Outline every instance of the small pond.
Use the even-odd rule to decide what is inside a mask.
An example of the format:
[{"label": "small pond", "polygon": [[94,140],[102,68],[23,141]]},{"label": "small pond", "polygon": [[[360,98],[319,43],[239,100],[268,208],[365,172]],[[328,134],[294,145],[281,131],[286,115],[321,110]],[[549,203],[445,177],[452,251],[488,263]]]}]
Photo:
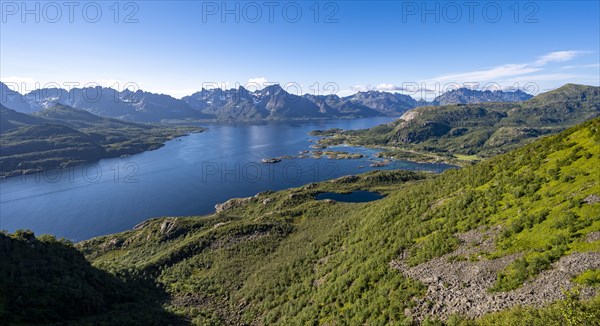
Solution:
[{"label": "small pond", "polygon": [[330,192],[320,193],[315,196],[315,200],[322,200],[329,199],[334,200],[340,202],[345,202],[360,203],[373,201],[381,199],[386,196],[376,192],[364,191],[352,191],[354,192],[344,194],[340,193]]}]

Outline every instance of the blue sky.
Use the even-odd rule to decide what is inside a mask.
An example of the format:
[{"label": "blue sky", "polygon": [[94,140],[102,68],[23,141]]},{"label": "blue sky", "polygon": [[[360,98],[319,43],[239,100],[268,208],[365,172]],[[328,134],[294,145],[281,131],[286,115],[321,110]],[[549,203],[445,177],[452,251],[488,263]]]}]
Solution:
[{"label": "blue sky", "polygon": [[[457,85],[476,83],[481,87],[521,87],[535,93],[558,87],[568,82],[600,85],[600,1],[512,1],[428,1],[321,1],[283,1],[274,6],[268,1],[245,2],[199,1],[148,1],[120,2],[118,15],[113,1],[81,1],[69,12],[69,5],[59,1],[59,10],[46,2],[29,1],[23,9],[22,1],[2,1],[0,40],[0,81],[19,84],[21,92],[35,88],[35,84],[79,82],[81,86],[90,83],[121,87],[131,82],[142,89],[180,97],[216,83],[229,88],[240,84],[253,88],[262,87],[266,81],[287,85],[291,92],[316,93],[316,82],[321,94],[347,95],[360,90],[374,89],[393,91],[403,90],[416,97],[428,97],[424,90],[436,91]],[[22,16],[26,9],[39,14],[39,23],[33,13]],[[223,8],[234,12],[223,16]],[[96,15],[97,7],[101,8],[102,14]],[[325,91],[324,85],[335,85]]]}]

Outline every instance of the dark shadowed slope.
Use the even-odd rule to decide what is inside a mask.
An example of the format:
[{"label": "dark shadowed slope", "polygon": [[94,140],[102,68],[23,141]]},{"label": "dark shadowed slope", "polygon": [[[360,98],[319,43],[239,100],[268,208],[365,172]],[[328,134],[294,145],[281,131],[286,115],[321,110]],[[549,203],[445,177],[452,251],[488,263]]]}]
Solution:
[{"label": "dark shadowed slope", "polygon": [[167,299],[166,295],[159,289],[144,281],[125,281],[100,269],[93,267],[71,243],[48,236],[35,237],[31,232],[19,231],[11,235],[0,233],[0,310],[0,319],[3,325],[61,324],[118,325],[150,325],[181,324],[180,320],[163,309],[160,303]]}]

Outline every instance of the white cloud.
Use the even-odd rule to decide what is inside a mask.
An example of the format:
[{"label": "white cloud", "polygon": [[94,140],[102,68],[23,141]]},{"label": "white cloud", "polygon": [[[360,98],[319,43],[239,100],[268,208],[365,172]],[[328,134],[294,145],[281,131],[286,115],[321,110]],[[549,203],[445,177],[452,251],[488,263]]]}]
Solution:
[{"label": "white cloud", "polygon": [[488,69],[463,73],[439,76],[432,79],[433,82],[450,82],[461,83],[478,82],[491,81],[506,77],[523,75],[539,71],[542,69],[540,68],[531,67],[527,64],[507,64],[504,65]]},{"label": "white cloud", "polygon": [[351,87],[351,90],[355,92],[365,92],[373,89],[374,88],[370,85],[356,85]]},{"label": "white cloud", "polygon": [[572,51],[558,51],[549,53],[539,58],[535,63],[536,65],[541,66],[545,65],[552,62],[562,62],[569,61],[576,57],[577,55],[581,54],[581,51],[576,51],[570,50]]},{"label": "white cloud", "polygon": [[[538,87],[542,85],[557,85],[559,82],[570,81],[584,76],[569,74],[548,72],[547,64],[558,62],[566,62],[572,60],[579,55],[587,53],[583,51],[569,50],[571,51],[561,51],[551,52],[541,56],[535,60],[528,63],[514,64],[505,64],[480,70],[453,74],[442,75],[420,82],[425,84],[429,89],[435,89],[435,93],[441,94],[451,88],[464,87],[483,88],[488,89],[490,85],[498,85],[494,88],[506,89],[527,87],[534,86]],[[428,95],[424,97],[429,97],[432,95]]]},{"label": "white cloud", "polygon": [[369,84],[367,85],[356,85],[349,88],[355,92],[377,91],[394,92],[402,91],[403,90],[402,86],[400,86],[393,84],[389,84],[383,83],[376,86],[373,86]]},{"label": "white cloud", "polygon": [[560,69],[571,69],[588,68],[600,68],[600,64],[596,63],[597,64],[592,64],[576,65],[564,66]]},{"label": "white cloud", "polygon": [[383,83],[378,85],[377,85],[376,89],[379,91],[388,91],[386,92],[400,91],[404,89],[400,86],[399,86],[392,84],[387,84]]},{"label": "white cloud", "polygon": [[539,74],[523,76],[515,77],[505,81],[507,83],[511,82],[516,83],[536,83],[548,81],[560,81],[571,80],[577,78],[584,77],[580,75],[559,73],[550,73],[546,74]]}]

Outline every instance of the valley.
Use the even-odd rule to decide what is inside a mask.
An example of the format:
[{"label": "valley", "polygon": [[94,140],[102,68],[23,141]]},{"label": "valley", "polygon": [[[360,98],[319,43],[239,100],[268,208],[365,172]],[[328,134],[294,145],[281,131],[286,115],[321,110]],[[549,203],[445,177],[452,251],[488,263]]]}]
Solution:
[{"label": "valley", "polygon": [[[438,323],[488,325],[519,318],[525,311],[533,323],[563,324],[567,315],[589,321],[599,316],[597,290],[600,177],[596,168],[600,154],[599,87],[569,85],[518,103],[457,104],[417,107],[400,117],[377,117],[358,119],[205,124],[205,128],[133,122],[97,116],[85,110],[59,105],[26,115],[2,106],[2,162],[17,164],[4,175],[36,173],[34,177],[8,177],[1,183],[0,227],[11,231],[2,231],[0,249],[12,260],[28,252],[32,260],[52,262],[50,267],[17,274],[13,264],[0,266],[5,284],[39,284],[40,299],[18,303],[9,297],[0,312],[24,309],[22,314],[5,315],[12,323],[70,321],[77,323],[154,323],[168,320],[177,324],[324,324],[332,322],[378,324]],[[77,264],[84,274],[71,276],[89,291],[77,294],[57,278],[47,277]],[[62,311],[49,300],[59,285],[61,297],[76,296],[75,310]],[[28,296],[33,289],[16,287],[13,292]],[[44,255],[26,247],[29,242],[44,250]],[[21,229],[70,238],[78,243]],[[136,307],[136,314],[124,314],[127,305]],[[89,277],[103,279],[104,285],[94,284]],[[29,312],[52,310],[58,315]],[[88,175],[92,165],[96,176]]]},{"label": "valley", "polygon": [[[215,205],[234,197],[247,197],[263,191],[284,189],[381,168],[369,166],[379,160],[376,149],[345,147],[336,150],[364,156],[359,159],[330,159],[324,156],[316,157],[294,158],[304,151],[317,151],[310,148],[316,138],[307,134],[312,130],[334,128],[361,129],[392,121],[388,116],[375,118],[284,122],[278,121],[232,124],[204,124],[205,131],[168,141],[159,149],[123,157],[119,156],[67,168],[5,178],[0,182],[0,229],[13,231],[24,228],[33,230],[38,234],[47,233],[77,241],[126,230],[147,219],[159,216],[186,216],[212,213]],[[443,164],[426,164],[397,160],[382,169],[422,170],[437,173],[454,166]],[[260,163],[264,158],[288,156],[275,164]]]},{"label": "valley", "polygon": [[0,326],[301,326],[600,326],[600,1],[481,1],[460,3],[449,1],[125,1],[0,1]]}]

